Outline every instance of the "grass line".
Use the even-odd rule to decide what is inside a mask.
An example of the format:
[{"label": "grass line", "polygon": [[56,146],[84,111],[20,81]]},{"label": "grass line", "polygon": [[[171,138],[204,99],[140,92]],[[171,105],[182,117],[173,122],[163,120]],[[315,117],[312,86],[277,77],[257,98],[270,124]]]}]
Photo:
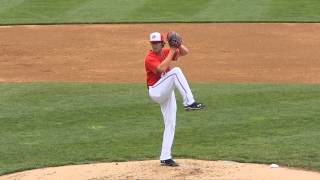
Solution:
[{"label": "grass line", "polygon": [[209,22],[213,23],[218,22],[298,22],[320,22],[320,10],[319,12],[320,1],[316,0],[301,1],[301,0],[241,0],[227,0],[223,1],[219,0],[206,0],[188,1],[178,0],[174,1],[168,0],[138,0],[134,1],[130,0],[108,1],[102,0],[71,0],[67,1],[63,0],[14,0],[10,1],[6,0],[0,0],[0,24],[4,25],[27,24],[62,24],[69,23],[73,24],[110,23],[134,23],[189,22]]}]

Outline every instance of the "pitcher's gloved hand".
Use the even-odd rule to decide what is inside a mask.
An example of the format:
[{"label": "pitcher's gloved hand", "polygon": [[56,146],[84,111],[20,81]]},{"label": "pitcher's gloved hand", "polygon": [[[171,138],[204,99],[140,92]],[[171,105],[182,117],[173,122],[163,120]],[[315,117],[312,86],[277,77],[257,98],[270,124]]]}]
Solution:
[{"label": "pitcher's gloved hand", "polygon": [[168,32],[167,35],[167,40],[170,47],[178,48],[180,47],[182,42],[182,38],[177,32],[171,31],[172,32]]}]

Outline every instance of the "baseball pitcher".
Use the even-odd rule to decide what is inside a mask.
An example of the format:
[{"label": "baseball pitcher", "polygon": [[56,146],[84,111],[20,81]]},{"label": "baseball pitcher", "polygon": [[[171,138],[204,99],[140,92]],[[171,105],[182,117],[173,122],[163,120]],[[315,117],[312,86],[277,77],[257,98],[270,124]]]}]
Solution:
[{"label": "baseball pitcher", "polygon": [[145,57],[146,81],[149,95],[153,101],[160,104],[162,114],[163,116],[164,128],[161,153],[160,158],[160,164],[167,166],[179,166],[172,158],[171,153],[171,148],[173,143],[175,130],[177,105],[174,90],[177,89],[183,100],[184,109],[188,111],[204,109],[204,104],[196,102],[188,83],[182,71],[179,67],[170,68],[171,61],[178,60],[179,57],[187,55],[189,51],[186,46],[182,45],[182,38],[177,32],[171,32],[167,33],[167,41],[170,48],[165,48],[164,36],[158,32],[154,32],[150,34],[150,42],[152,50],[149,51]]}]

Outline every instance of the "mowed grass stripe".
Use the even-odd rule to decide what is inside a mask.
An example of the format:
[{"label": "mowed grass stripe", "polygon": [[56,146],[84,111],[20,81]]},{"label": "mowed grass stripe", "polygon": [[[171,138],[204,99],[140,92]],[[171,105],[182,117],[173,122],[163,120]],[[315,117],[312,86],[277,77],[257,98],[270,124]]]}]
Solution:
[{"label": "mowed grass stripe", "polygon": [[15,21],[19,24],[20,23],[34,23],[39,22],[48,23],[52,23],[60,21],[64,18],[64,14],[89,0],[73,0],[69,1],[59,0],[45,0],[47,1],[39,0],[25,0],[16,5],[0,13],[1,21],[5,21],[7,19],[8,22]]},{"label": "mowed grass stripe", "polygon": [[71,0],[67,1],[63,0],[14,0],[10,1],[6,0],[0,0],[0,24],[35,24],[70,23],[120,23],[163,22],[262,22],[320,22],[320,1],[316,0],[300,1],[302,0],[257,0],[227,0],[223,1],[217,0],[204,0],[190,1],[178,0],[174,1],[168,0],[138,0],[134,1],[130,0],[108,1],[100,0]]},{"label": "mowed grass stripe", "polygon": [[[26,169],[67,164],[77,164],[100,161],[119,161],[153,159],[158,159],[160,151],[163,124],[159,106],[151,101],[144,84],[138,84],[50,83],[24,83],[20,84],[10,83],[0,83],[0,152],[1,156],[0,167],[1,174]],[[273,84],[191,84],[195,96],[198,100],[206,103],[208,109],[198,112],[184,112],[178,92],[178,109],[176,135],[173,151],[174,158],[190,158],[214,160],[234,160],[242,162],[276,163],[291,166],[300,167],[320,171],[320,142],[319,122],[320,90],[320,85],[294,84],[287,85]]]}]

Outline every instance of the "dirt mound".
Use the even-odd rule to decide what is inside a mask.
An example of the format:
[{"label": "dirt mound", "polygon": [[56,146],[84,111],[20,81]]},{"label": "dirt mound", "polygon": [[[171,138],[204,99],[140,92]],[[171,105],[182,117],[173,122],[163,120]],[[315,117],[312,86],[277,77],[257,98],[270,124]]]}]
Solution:
[{"label": "dirt mound", "polygon": [[125,179],[192,179],[239,180],[277,180],[282,179],[299,180],[303,179],[314,180],[320,179],[320,173],[304,171],[295,169],[291,169],[283,167],[273,168],[268,165],[253,164],[245,163],[240,163],[228,161],[210,161],[196,160],[180,159],[176,161],[181,165],[178,167],[168,167],[160,166],[158,161],[153,160],[151,161],[124,162],[114,163],[105,163],[93,164],[77,165],[48,168],[39,169],[12,174],[1,177],[4,180],[31,180],[38,179],[54,180],[59,179],[78,180],[82,180]]}]

